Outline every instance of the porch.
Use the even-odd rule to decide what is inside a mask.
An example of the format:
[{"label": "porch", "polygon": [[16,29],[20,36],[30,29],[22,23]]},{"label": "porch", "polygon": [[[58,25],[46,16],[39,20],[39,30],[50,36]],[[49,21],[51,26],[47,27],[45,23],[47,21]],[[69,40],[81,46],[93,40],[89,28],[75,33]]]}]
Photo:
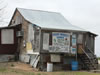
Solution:
[{"label": "porch", "polygon": [[98,61],[94,53],[94,41],[95,35],[94,35],[90,33],[85,32],[73,31],[75,32],[71,31],[64,31],[46,30],[42,30],[40,36],[41,34],[40,45],[41,43],[40,48],[40,62],[39,64],[41,65],[40,69],[45,70],[46,70],[47,66],[47,63],[52,63],[53,65],[53,69],[56,70],[71,70],[71,65],[72,61],[78,61],[78,68],[79,70],[83,69],[86,70],[97,69],[98,65]]}]

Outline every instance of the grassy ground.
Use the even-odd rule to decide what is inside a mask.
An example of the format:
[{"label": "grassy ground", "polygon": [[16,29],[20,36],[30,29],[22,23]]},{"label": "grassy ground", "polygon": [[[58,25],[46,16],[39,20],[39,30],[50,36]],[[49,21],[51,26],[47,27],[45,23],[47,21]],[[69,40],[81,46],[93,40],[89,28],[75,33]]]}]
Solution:
[{"label": "grassy ground", "polygon": [[81,71],[72,71],[58,72],[42,72],[35,70],[27,64],[24,64],[19,62],[15,63],[17,62],[11,62],[7,63],[0,63],[0,75],[100,75],[100,73],[96,73]]},{"label": "grassy ground", "polygon": [[14,69],[2,68],[0,68],[0,75],[100,75],[100,73],[94,73],[88,72],[78,71],[74,71],[60,72],[36,72],[32,71],[34,72],[30,71],[26,71]]}]

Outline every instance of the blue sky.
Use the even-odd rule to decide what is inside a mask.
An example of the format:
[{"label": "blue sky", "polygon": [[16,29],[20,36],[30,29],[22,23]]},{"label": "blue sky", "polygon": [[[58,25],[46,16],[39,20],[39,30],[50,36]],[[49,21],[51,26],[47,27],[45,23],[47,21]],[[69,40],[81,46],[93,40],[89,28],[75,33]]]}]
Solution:
[{"label": "blue sky", "polygon": [[[31,9],[40,10],[52,11],[59,12],[72,24],[78,26],[87,30],[89,30],[97,34],[100,35],[100,28],[99,30],[100,26],[100,0],[6,0],[4,1],[6,5],[7,3],[7,7],[4,9],[6,14],[2,15],[5,17],[5,21],[9,22],[9,20],[10,20],[13,13],[16,7],[25,8]],[[99,44],[100,40],[100,36],[98,36],[96,39],[96,55],[99,56],[100,56],[100,51],[99,51],[100,49]],[[7,24],[8,23],[4,24],[7,25]]]}]

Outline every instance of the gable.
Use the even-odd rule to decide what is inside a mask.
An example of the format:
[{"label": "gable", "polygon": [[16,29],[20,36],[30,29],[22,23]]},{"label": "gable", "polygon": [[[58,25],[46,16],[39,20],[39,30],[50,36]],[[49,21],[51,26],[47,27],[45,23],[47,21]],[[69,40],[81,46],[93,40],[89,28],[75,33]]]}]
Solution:
[{"label": "gable", "polygon": [[16,9],[8,25],[9,26],[20,24],[25,20],[18,10]]}]

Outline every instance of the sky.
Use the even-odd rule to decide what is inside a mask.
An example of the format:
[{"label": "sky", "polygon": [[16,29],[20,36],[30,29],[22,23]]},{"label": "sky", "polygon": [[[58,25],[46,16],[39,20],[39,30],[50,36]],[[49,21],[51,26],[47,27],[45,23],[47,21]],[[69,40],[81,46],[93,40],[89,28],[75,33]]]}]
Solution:
[{"label": "sky", "polygon": [[100,56],[100,48],[99,46],[100,38],[99,34],[100,36],[100,28],[99,30],[100,26],[100,0],[2,0],[5,2],[3,2],[6,6],[7,7],[3,10],[5,11],[3,17],[5,18],[4,21],[6,21],[4,25],[5,27],[7,24],[7,22],[8,24],[13,14],[16,7],[23,8],[31,9],[35,10],[39,10],[52,11],[61,13],[71,24],[78,26],[82,28],[90,31],[94,33],[98,34],[98,37],[96,37],[95,48],[96,52],[95,52],[97,56]]}]

